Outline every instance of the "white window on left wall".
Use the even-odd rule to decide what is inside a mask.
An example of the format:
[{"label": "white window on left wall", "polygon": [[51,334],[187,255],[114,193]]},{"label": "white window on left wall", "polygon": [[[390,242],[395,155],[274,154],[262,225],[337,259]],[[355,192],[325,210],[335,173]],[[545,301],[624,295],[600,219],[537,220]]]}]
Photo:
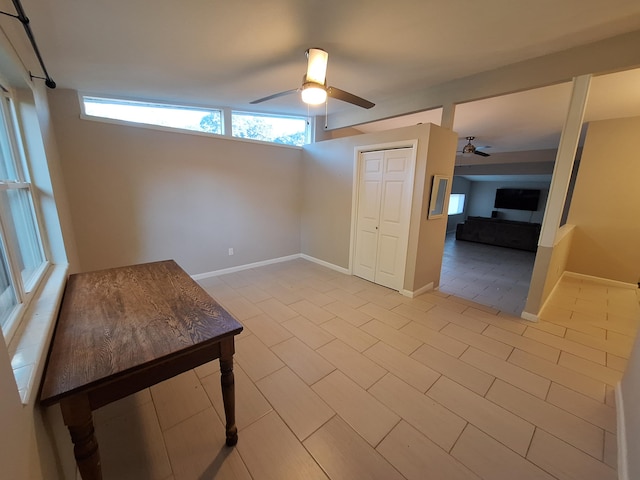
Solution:
[{"label": "white window on left wall", "polygon": [[0,86],[1,101],[0,106],[0,325],[7,344],[17,329],[25,309],[42,278],[48,264],[41,233],[39,217],[36,211],[34,199],[34,190],[30,181],[29,170],[25,155],[12,98],[8,90]]}]

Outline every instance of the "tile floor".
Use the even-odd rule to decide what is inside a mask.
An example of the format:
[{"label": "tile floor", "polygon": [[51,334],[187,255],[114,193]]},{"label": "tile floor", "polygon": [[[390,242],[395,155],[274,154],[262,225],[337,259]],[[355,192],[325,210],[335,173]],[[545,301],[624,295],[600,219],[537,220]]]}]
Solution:
[{"label": "tile floor", "polygon": [[536,253],[531,252],[465,241],[456,241],[454,231],[446,236],[440,285],[439,290],[459,297],[468,299],[520,317],[525,305]]},{"label": "tile floor", "polygon": [[300,259],[209,279],[204,287],[246,326],[236,343],[235,370],[239,443],[235,449],[224,448],[223,411],[216,360],[94,412],[105,480],[308,479],[532,479],[616,479],[616,424],[613,388],[622,376],[640,318],[637,292],[570,279],[562,282],[539,323],[532,323],[442,292],[431,292],[412,299],[360,279],[347,276]]}]

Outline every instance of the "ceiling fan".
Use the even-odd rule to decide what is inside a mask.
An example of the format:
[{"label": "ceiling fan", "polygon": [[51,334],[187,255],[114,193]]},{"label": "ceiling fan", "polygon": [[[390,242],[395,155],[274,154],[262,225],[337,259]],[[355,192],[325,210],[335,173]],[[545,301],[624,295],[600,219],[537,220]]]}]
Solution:
[{"label": "ceiling fan", "polygon": [[[461,152],[463,156],[467,156],[473,154],[485,157],[487,157],[491,155],[477,149],[471,142],[476,138],[473,136],[469,136],[465,138],[469,141],[463,148]],[[481,148],[488,148],[486,147],[478,147]]]},{"label": "ceiling fan", "polygon": [[367,109],[371,108],[376,104],[350,93],[332,86],[326,86],[326,73],[328,58],[328,53],[322,49],[316,48],[311,48],[306,51],[306,55],[308,59],[307,71],[303,78],[302,87],[281,92],[249,102],[252,104],[258,104],[276,98],[294,93],[301,92],[302,101],[310,105],[318,105],[326,102],[327,97],[334,98]]}]

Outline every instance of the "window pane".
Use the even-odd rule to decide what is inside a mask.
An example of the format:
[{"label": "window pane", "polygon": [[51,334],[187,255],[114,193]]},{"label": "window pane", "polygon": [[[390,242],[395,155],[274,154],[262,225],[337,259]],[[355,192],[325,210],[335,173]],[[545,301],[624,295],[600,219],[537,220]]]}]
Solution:
[{"label": "window pane", "polygon": [[[6,122],[6,113],[8,105],[5,103],[0,110],[0,180],[16,181],[18,178],[11,149],[11,144],[9,140],[9,135],[8,126]],[[2,98],[2,102],[7,102],[5,98]]]},{"label": "window pane", "polygon": [[13,228],[9,230],[15,237],[13,244],[17,245],[18,249],[17,256],[18,266],[21,272],[23,285],[28,292],[33,277],[44,262],[44,257],[35,219],[33,208],[28,188],[22,189],[12,189],[4,191],[0,199],[8,205]]},{"label": "window pane", "polygon": [[301,146],[305,144],[307,139],[307,120],[302,117],[293,117],[273,116],[241,112],[232,112],[232,136],[241,138],[245,138],[291,145]]},{"label": "window pane", "polygon": [[15,290],[12,284],[5,252],[4,245],[0,241],[0,327],[4,329],[17,303]]},{"label": "window pane", "polygon": [[448,211],[448,215],[454,215],[463,213],[464,209],[465,194],[451,194],[450,197]]},{"label": "window pane", "polygon": [[220,110],[202,109],[198,108],[140,102],[112,99],[93,97],[83,97],[84,109],[86,115],[161,126],[212,133],[222,134],[222,116]]}]

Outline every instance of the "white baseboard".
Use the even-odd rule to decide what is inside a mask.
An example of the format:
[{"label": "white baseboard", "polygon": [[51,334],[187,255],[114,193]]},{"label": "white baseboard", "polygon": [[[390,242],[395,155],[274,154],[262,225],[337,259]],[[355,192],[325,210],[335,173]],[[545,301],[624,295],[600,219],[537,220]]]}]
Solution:
[{"label": "white baseboard", "polygon": [[523,319],[532,322],[536,322],[536,324],[539,320],[539,316],[525,311],[523,311],[520,316]]},{"label": "white baseboard", "polygon": [[345,274],[350,275],[351,273],[349,269],[335,265],[330,263],[305,254],[299,254],[299,258],[307,260],[325,267],[339,272]]},{"label": "white baseboard", "polygon": [[296,254],[252,263],[237,266],[204,273],[192,275],[192,278],[197,281],[217,276],[249,269],[254,268],[301,258],[301,254]]},{"label": "white baseboard", "polygon": [[626,424],[625,419],[624,404],[621,389],[620,381],[615,388],[616,413],[617,429],[617,460],[618,480],[630,480],[628,472],[628,461],[626,437]]},{"label": "white baseboard", "polygon": [[596,282],[601,284],[608,285],[620,288],[630,289],[634,289],[638,288],[636,284],[623,282],[615,280],[609,279],[583,274],[572,272],[566,271],[563,272],[563,276]]},{"label": "white baseboard", "polygon": [[349,275],[351,272],[347,269],[313,257],[303,254],[296,254],[287,256],[261,261],[218,270],[214,271],[197,274],[191,276],[194,280],[198,281],[217,276],[236,272],[259,267],[301,258],[345,274]]},{"label": "white baseboard", "polygon": [[434,282],[431,282],[415,291],[405,290],[401,290],[400,293],[404,296],[411,298],[414,298],[422,294],[432,290],[434,289]]}]

